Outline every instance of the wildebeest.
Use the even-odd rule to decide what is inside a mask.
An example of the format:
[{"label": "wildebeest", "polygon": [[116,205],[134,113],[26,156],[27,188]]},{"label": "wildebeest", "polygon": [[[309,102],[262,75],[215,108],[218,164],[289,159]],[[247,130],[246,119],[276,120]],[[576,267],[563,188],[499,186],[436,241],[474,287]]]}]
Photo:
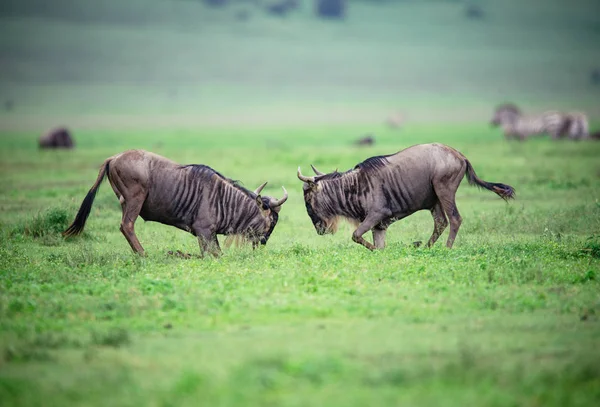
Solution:
[{"label": "wildebeest", "polygon": [[579,112],[570,112],[565,115],[566,136],[573,140],[578,140],[585,139],[589,138],[589,125],[587,116],[583,113]]},{"label": "wildebeest", "polygon": [[565,113],[558,111],[547,111],[537,115],[524,115],[518,107],[513,104],[507,103],[497,107],[490,123],[493,126],[501,126],[503,130],[506,139],[516,138],[522,141],[530,137],[538,135],[549,134],[553,140],[567,137],[574,140],[583,139],[588,137],[588,124],[586,115],[579,112],[573,112]]},{"label": "wildebeest", "polygon": [[[352,240],[371,250],[385,248],[385,232],[391,224],[420,210],[430,210],[434,220],[434,230],[428,242],[428,247],[433,245],[447,226],[449,218],[450,231],[446,247],[451,248],[462,221],[455,202],[455,194],[465,173],[470,184],[490,190],[505,200],[514,198],[515,192],[511,186],[499,183],[492,183],[481,180],[476,174],[467,158],[456,150],[443,144],[417,144],[392,155],[371,157],[347,171],[324,174],[313,176],[303,176],[299,167],[296,175],[302,181],[306,208],[316,230],[319,235],[336,232],[338,220],[343,217],[357,226],[352,236]],[[373,235],[373,244],[365,240],[362,236],[371,229]]]},{"label": "wildebeest", "polygon": [[316,15],[323,18],[334,19],[343,19],[345,15],[346,5],[346,0],[315,0],[315,11]]},{"label": "wildebeest", "polygon": [[139,215],[146,221],[153,221],[176,227],[189,232],[198,237],[202,256],[207,251],[216,256],[220,251],[217,235],[241,235],[252,242],[254,248],[259,242],[265,245],[277,223],[281,206],[287,199],[288,195],[284,187],[284,196],[279,199],[259,195],[266,182],[254,191],[250,191],[206,165],[181,165],[161,156],[142,150],[129,150],[106,159],[102,165],[96,181],[84,199],[74,221],[62,235],[67,236],[76,235],[82,232],[90,212],[97,190],[106,174],[122,208],[122,217],[120,229],[133,250],[143,256],[144,251],[134,232],[134,223]]},{"label": "wildebeest", "polygon": [[375,141],[374,135],[368,134],[364,136],[355,141],[354,144],[357,146],[370,146],[374,145]]},{"label": "wildebeest", "polygon": [[397,129],[401,127],[402,126],[404,122],[404,118],[402,114],[397,112],[397,113],[392,114],[387,117],[385,122],[388,127],[393,129]]},{"label": "wildebeest", "polygon": [[63,127],[58,127],[60,128],[53,129],[42,135],[39,139],[39,147],[43,149],[52,148],[63,148],[70,149],[74,147],[74,143],[73,138],[69,130]]},{"label": "wildebeest", "polygon": [[593,85],[597,85],[600,84],[600,68],[596,68],[592,70],[590,74],[590,80]]},{"label": "wildebeest", "polygon": [[278,1],[268,4],[265,7],[266,11],[271,14],[281,17],[285,17],[290,11],[298,7],[298,0],[278,0]]},{"label": "wildebeest", "polygon": [[473,4],[467,4],[465,10],[465,14],[468,19],[483,19],[484,17],[484,13],[482,8],[477,5]]}]

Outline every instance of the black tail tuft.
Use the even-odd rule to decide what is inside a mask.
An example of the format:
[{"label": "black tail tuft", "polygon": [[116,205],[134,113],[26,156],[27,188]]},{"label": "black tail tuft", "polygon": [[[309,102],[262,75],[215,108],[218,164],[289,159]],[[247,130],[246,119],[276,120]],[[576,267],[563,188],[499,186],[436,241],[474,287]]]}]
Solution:
[{"label": "black tail tuft", "polygon": [[478,178],[471,164],[468,160],[465,160],[467,165],[467,171],[466,173],[469,184],[492,191],[506,201],[510,199],[514,199],[516,195],[515,189],[508,185],[500,183],[492,183],[484,181]]},{"label": "black tail tuft", "polygon": [[96,193],[105,175],[108,171],[109,163],[108,159],[101,168],[97,179],[95,183],[89,191],[83,201],[74,221],[62,234],[65,237],[75,236],[80,234],[83,230],[88,217],[89,217]]}]

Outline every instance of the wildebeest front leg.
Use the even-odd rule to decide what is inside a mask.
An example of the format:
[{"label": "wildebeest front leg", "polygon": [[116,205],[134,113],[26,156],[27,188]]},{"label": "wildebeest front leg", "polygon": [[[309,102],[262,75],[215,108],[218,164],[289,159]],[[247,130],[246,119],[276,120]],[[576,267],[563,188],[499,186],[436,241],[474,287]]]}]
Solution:
[{"label": "wildebeest front leg", "polygon": [[365,220],[359,224],[358,228],[353,232],[352,239],[355,242],[360,244],[364,246],[370,250],[375,250],[376,246],[365,240],[362,236],[368,231],[372,229],[376,225],[380,223],[383,217],[381,216],[368,216]]},{"label": "wildebeest front leg", "polygon": [[205,235],[203,234],[198,234],[198,239],[200,248],[201,256],[204,256],[205,253],[208,252],[217,258],[221,253],[221,251],[216,234]]},{"label": "wildebeest front leg", "polygon": [[382,229],[374,228],[372,231],[374,244],[377,249],[384,249],[385,247],[385,241],[386,229]]}]

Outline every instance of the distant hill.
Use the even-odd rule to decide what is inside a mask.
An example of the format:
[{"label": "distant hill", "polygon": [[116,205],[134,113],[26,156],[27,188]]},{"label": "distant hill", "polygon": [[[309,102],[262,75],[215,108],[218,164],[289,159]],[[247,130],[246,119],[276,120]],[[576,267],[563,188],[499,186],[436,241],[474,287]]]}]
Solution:
[{"label": "distant hill", "polygon": [[[502,0],[481,0],[476,3],[486,12],[481,20],[468,20],[465,15],[465,1],[350,1],[345,21],[326,21],[314,18],[312,2],[304,1],[298,10],[283,19],[269,15],[251,1],[238,0],[225,7],[211,8],[196,0],[3,0],[0,5],[0,97],[19,97],[31,111],[78,107],[78,101],[54,101],[51,93],[61,88],[65,97],[87,90],[89,98],[97,98],[98,106],[89,105],[91,110],[162,108],[170,105],[194,107],[223,104],[274,103],[319,100],[334,103],[367,103],[378,100],[391,104],[398,100],[468,98],[487,101],[512,100],[546,101],[549,97],[559,104],[587,106],[596,102],[600,92],[589,83],[589,71],[600,64],[600,6],[596,0]],[[245,19],[235,18],[240,9],[245,12]]]}]

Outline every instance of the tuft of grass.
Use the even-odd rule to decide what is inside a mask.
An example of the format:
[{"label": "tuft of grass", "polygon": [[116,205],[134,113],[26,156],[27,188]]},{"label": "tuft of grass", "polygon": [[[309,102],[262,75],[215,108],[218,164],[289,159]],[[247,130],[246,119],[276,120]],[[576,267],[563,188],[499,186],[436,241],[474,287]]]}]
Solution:
[{"label": "tuft of grass", "polygon": [[12,232],[13,235],[18,234],[35,238],[42,238],[44,242],[49,243],[46,245],[57,245],[57,239],[60,233],[68,227],[69,223],[69,214],[64,208],[51,208],[42,213],[39,213],[32,218],[15,226]]},{"label": "tuft of grass", "polygon": [[583,249],[584,252],[595,258],[600,258],[600,235],[593,235],[588,238],[586,243]]},{"label": "tuft of grass", "polygon": [[126,329],[122,328],[112,328],[107,331],[103,332],[97,331],[93,331],[91,335],[91,342],[96,345],[117,348],[127,345],[131,344],[130,334]]}]

